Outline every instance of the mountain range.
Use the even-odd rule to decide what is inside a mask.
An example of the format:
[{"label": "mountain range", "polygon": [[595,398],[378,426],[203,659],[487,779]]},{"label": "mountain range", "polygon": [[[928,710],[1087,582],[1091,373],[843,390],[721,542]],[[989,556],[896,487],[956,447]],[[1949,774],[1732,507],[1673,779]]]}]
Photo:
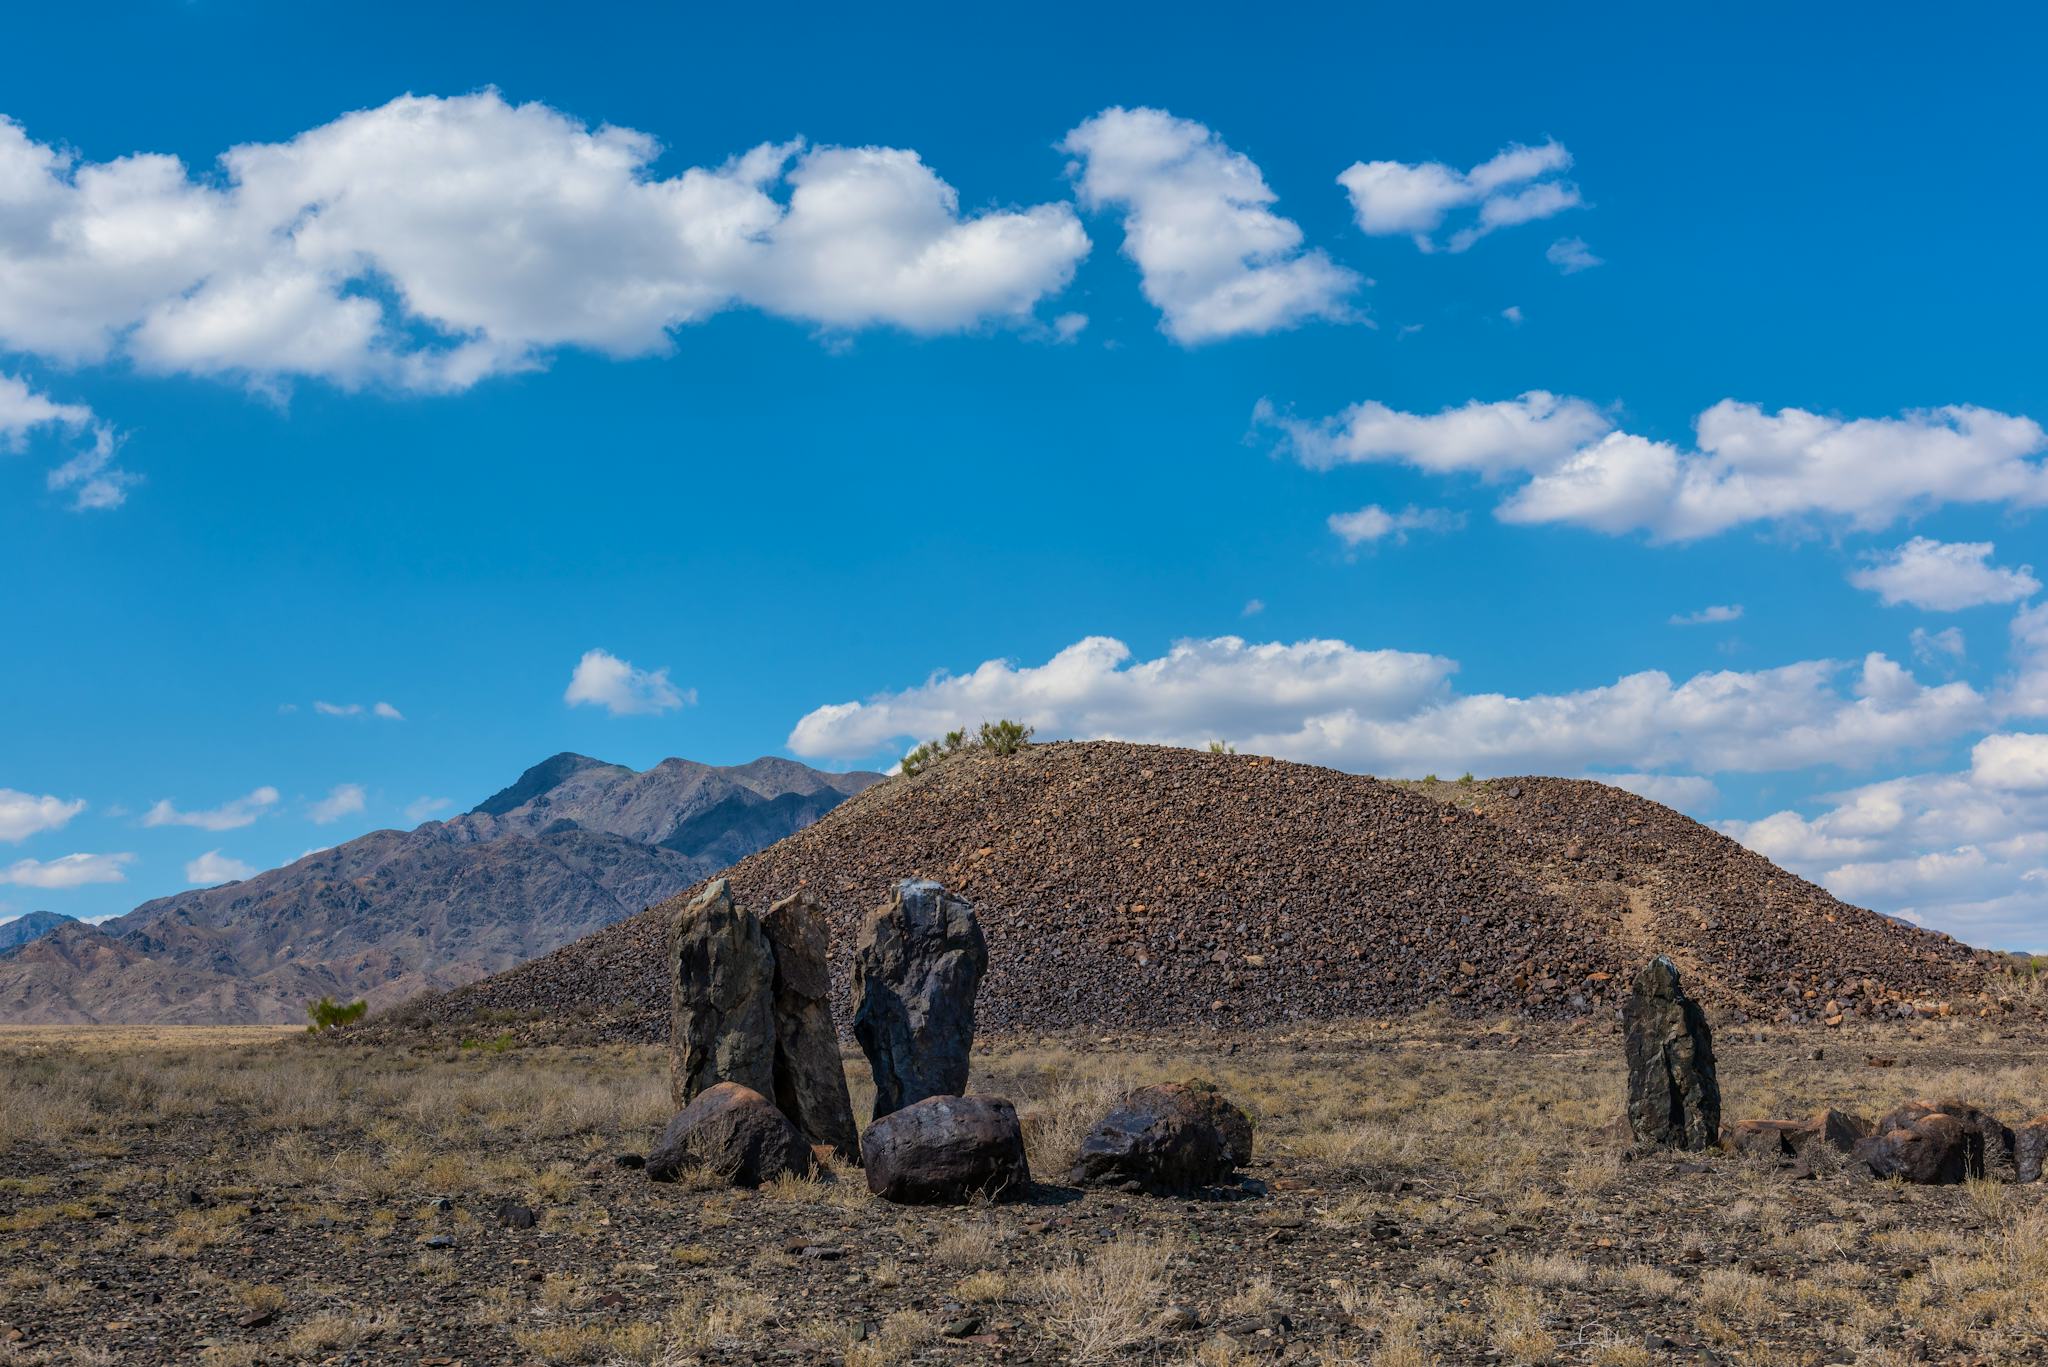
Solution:
[{"label": "mountain range", "polygon": [[869,773],[829,774],[777,757],[722,768],[671,757],[643,772],[567,752],[545,760],[465,814],[405,831],[379,830],[244,880],[160,898],[97,926],[67,921],[0,953],[0,1023],[280,1023],[302,1020],[306,1003],[325,995],[387,1006],[422,991],[459,986],[550,951],[653,905],[730,863],[804,827],[880,777]]},{"label": "mountain range", "polygon": [[68,924],[74,923],[75,918],[44,910],[36,910],[0,923],[0,953],[16,948]]}]

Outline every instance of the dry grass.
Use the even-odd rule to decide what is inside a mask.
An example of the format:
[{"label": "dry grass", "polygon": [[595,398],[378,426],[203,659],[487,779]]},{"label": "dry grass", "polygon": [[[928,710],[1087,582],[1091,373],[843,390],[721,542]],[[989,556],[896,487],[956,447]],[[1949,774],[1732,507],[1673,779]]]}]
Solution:
[{"label": "dry grass", "polygon": [[1068,1249],[1034,1278],[1033,1291],[1040,1321],[1052,1339],[1066,1347],[1075,1363],[1091,1363],[1105,1360],[1146,1339],[1170,1283],[1168,1268],[1174,1252],[1168,1245],[1143,1239],[1122,1238],[1089,1250]]}]

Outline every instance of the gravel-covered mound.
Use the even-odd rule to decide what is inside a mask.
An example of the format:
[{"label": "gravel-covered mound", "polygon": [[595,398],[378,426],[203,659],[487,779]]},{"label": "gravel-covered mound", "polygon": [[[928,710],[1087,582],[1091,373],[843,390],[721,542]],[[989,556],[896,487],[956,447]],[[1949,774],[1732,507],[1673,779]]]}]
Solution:
[{"label": "gravel-covered mound", "polygon": [[[901,877],[932,877],[974,902],[988,937],[990,964],[977,1016],[985,1029],[1144,1028],[1402,1013],[1441,1001],[1460,1011],[1565,1015],[1612,1008],[1649,952],[1676,952],[1695,992],[1732,1011],[1818,1014],[1831,994],[1849,1011],[1892,1010],[1901,998],[1965,996],[1982,986],[1976,952],[1847,905],[1669,809],[1600,784],[1544,778],[1411,786],[1270,759],[1103,742],[1037,745],[1012,758],[966,752],[915,778],[882,783],[728,871],[738,897],[760,906],[807,885],[830,909],[842,1030],[853,941],[862,919]],[[514,969],[387,1017],[390,1027],[545,1030],[572,1025],[607,1038],[660,1039],[665,1034],[664,929],[673,901]]]}]

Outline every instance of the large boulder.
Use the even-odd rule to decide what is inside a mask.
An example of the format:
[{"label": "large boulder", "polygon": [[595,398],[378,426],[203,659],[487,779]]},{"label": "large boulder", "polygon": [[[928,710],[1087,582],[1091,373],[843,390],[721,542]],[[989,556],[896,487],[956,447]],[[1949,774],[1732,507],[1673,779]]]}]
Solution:
[{"label": "large boulder", "polygon": [[1628,1083],[1628,1123],[1637,1142],[1645,1147],[1702,1150],[1715,1146],[1720,1134],[1720,1099],[1711,1035],[1702,1010],[1684,993],[1677,967],[1669,957],[1659,955],[1636,978],[1624,1014]]},{"label": "large boulder", "polygon": [[1909,1101],[1877,1121],[1876,1132],[1881,1134],[1910,1128],[1916,1122],[1931,1115],[1944,1115],[1956,1121],[1964,1134],[1965,1176],[2011,1181],[2017,1178],[2016,1135],[1994,1116],[1969,1103],[1952,1099]]},{"label": "large boulder", "polygon": [[1720,1143],[1725,1151],[1773,1157],[1804,1156],[1813,1145],[1820,1145],[1844,1154],[1851,1152],[1856,1144],[1873,1133],[1872,1123],[1867,1118],[1828,1108],[1802,1120],[1754,1120],[1738,1122],[1722,1131]]},{"label": "large boulder", "polygon": [[1201,1107],[1224,1135],[1232,1161],[1238,1167],[1249,1166],[1253,1155],[1253,1125],[1248,1113],[1225,1097],[1213,1084],[1203,1080],[1192,1079],[1182,1085],[1190,1101]]},{"label": "large boulder", "polygon": [[870,1063],[876,1088],[873,1116],[878,1119],[928,1097],[961,1095],[968,1082],[976,993],[987,963],[986,942],[970,905],[935,882],[911,880],[900,883],[889,901],[870,915],[863,928],[854,963],[855,1034]]},{"label": "large boulder", "polygon": [[1009,1101],[987,1096],[932,1096],[904,1106],[872,1122],[861,1137],[862,1158],[870,1191],[884,1199],[901,1204],[964,1204],[979,1197],[995,1201],[1022,1200],[1030,1194],[1031,1179],[1016,1111]]},{"label": "large boulder", "polygon": [[668,974],[671,991],[670,1065],[672,1101],[680,1108],[704,1090],[720,1082],[735,1082],[765,1096],[775,1091],[774,959],[756,914],[735,906],[727,879],[716,879],[677,913],[669,928]]},{"label": "large boulder", "polygon": [[1966,1130],[1955,1118],[1935,1111],[1896,1128],[1880,1128],[1879,1132],[1859,1142],[1853,1150],[1853,1160],[1865,1164],[1873,1176],[1884,1179],[1896,1177],[1913,1185],[1952,1185],[1962,1183],[1969,1174],[1969,1145]]},{"label": "large boulder", "polygon": [[2044,1173],[2044,1165],[2048,1165],[2048,1115],[2043,1115],[2025,1123],[2016,1132],[2015,1155],[2016,1179],[2021,1182],[2032,1182],[2042,1180]]},{"label": "large boulder", "polygon": [[753,1187],[784,1174],[807,1175],[814,1169],[811,1144],[763,1094],[734,1082],[720,1082],[700,1092],[669,1123],[658,1145],[645,1161],[645,1172],[654,1181],[673,1181],[685,1168],[700,1167],[717,1174],[736,1186]]},{"label": "large boulder", "polygon": [[1083,1137],[1069,1179],[1073,1184],[1126,1186],[1158,1194],[1184,1194],[1226,1181],[1236,1163],[1232,1141],[1218,1121],[1219,1110],[1231,1105],[1215,1094],[1178,1084],[1142,1088],[1127,1095]]},{"label": "large boulder", "polygon": [[808,892],[800,892],[772,905],[761,922],[773,956],[774,1098],[776,1105],[814,1144],[828,1145],[848,1162],[858,1162],[858,1140],[830,1004],[829,948],[830,932],[821,901]]}]

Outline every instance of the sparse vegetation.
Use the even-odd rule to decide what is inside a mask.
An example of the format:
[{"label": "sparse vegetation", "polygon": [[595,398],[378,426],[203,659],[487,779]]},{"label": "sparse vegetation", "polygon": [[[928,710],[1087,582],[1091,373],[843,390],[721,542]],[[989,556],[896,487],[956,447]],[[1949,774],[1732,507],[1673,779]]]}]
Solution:
[{"label": "sparse vegetation", "polygon": [[922,743],[906,754],[901,761],[901,774],[915,777],[942,760],[966,750],[980,750],[998,756],[1011,756],[1021,751],[1035,733],[1033,728],[1008,719],[993,722],[983,722],[972,740],[965,730],[950,731],[941,738]]},{"label": "sparse vegetation", "polygon": [[310,1022],[307,1030],[311,1033],[318,1033],[352,1023],[362,1018],[367,1011],[367,1001],[359,1000],[345,1004],[338,1004],[330,997],[324,996],[318,1000],[307,1005],[306,1012]]}]

